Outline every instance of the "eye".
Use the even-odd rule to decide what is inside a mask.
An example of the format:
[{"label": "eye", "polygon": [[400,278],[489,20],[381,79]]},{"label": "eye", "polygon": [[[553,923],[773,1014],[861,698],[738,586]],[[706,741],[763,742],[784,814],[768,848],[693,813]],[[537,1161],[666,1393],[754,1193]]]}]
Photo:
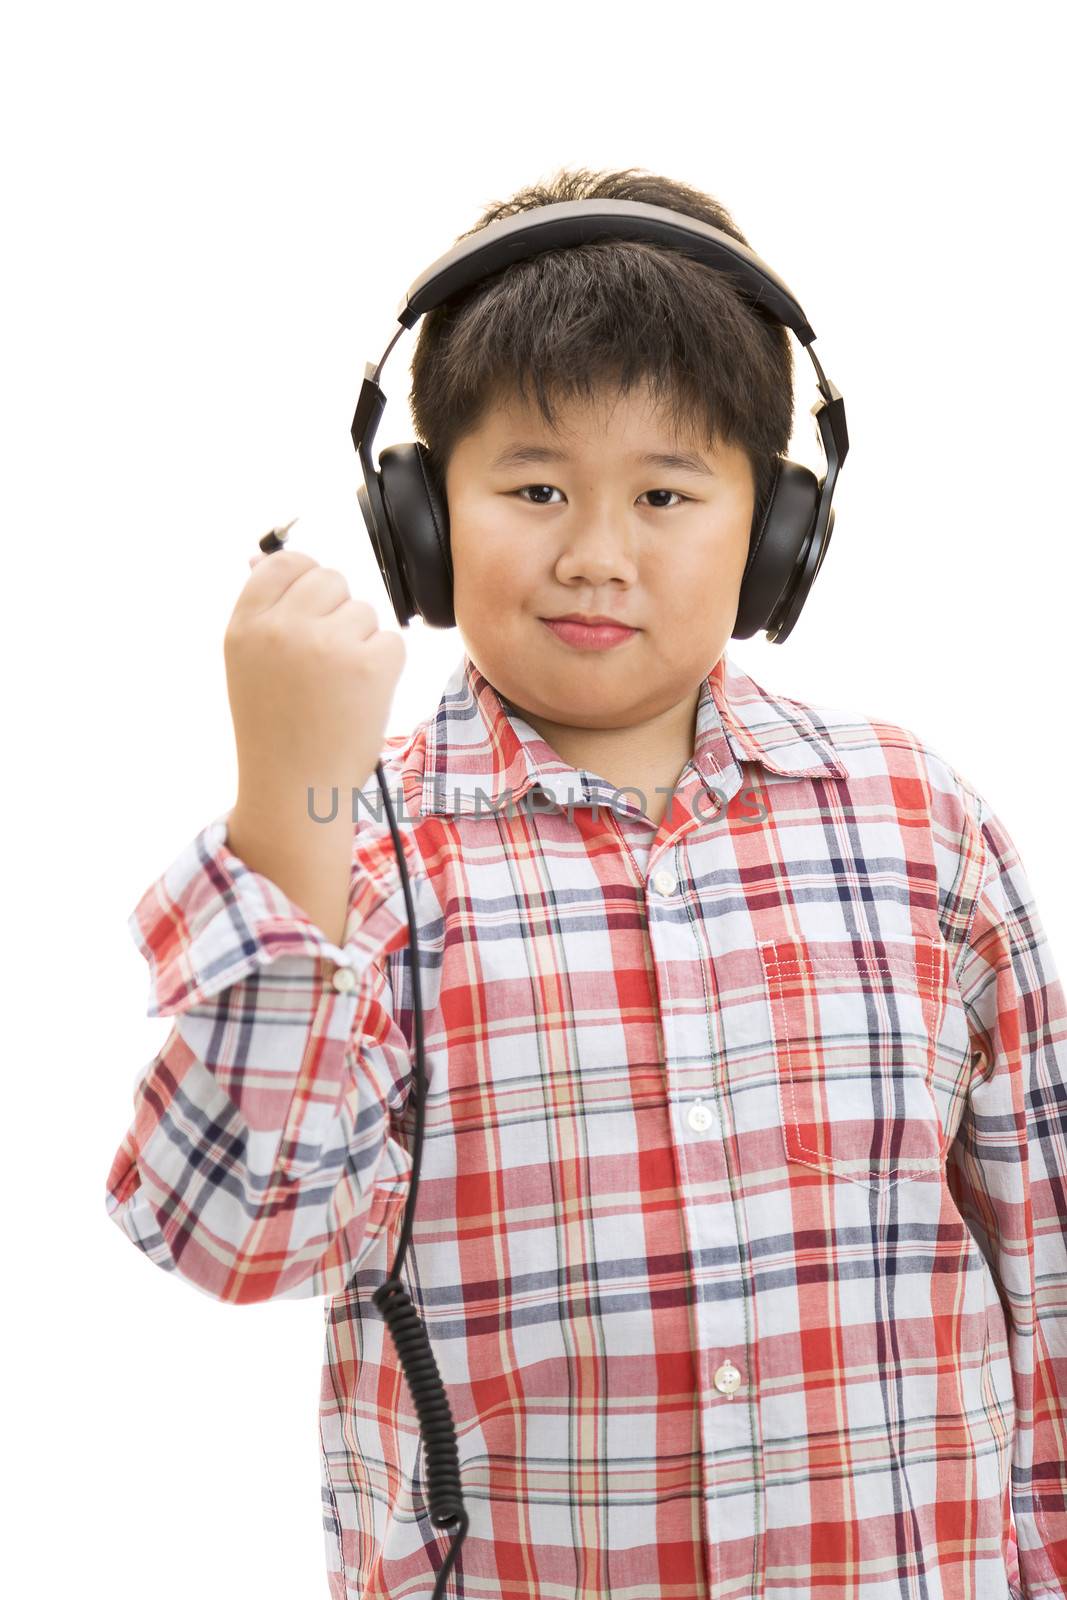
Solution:
[{"label": "eye", "polygon": [[[550,492],[557,492],[554,486],[543,484],[530,484],[509,492],[512,497],[525,497],[528,490],[546,490]],[[673,491],[662,489],[654,489],[644,493],[651,495],[673,495],[678,504],[684,503],[692,498]],[[654,506],[650,509],[666,510],[677,509],[677,506]],[[533,500],[525,503],[537,505],[548,505],[549,501]]]}]

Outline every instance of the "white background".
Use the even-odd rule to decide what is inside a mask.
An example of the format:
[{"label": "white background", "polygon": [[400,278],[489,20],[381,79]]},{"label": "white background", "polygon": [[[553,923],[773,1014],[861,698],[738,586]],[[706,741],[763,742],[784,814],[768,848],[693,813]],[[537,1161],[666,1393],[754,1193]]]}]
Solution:
[{"label": "white background", "polygon": [[[838,484],[833,548],[787,646],[733,640],[731,656],[771,691],[884,717],[924,736],[989,798],[1020,847],[1059,961],[1067,972],[1067,869],[1063,850],[1064,702],[1063,328],[1061,19],[1047,4],[589,6],[240,4],[28,6],[4,25],[0,87],[3,145],[4,698],[13,751],[6,782],[5,1457],[16,1469],[1,1557],[24,1595],[275,1600],[326,1595],[318,1481],[317,1412],[323,1302],[225,1308],[150,1265],[106,1218],[104,1179],[132,1112],[132,1085],[170,1027],[145,1015],[147,974],[125,925],[138,896],[202,825],[234,802],[236,771],[222,653],[222,633],[262,531],[299,515],[291,543],[343,572],[388,628],[396,626],[362,523],[349,427],[365,364],[383,353],[403,290],[493,201],[563,166],[639,167],[685,180],[717,197],[806,308],[823,366],[845,396],[851,449]],[[388,732],[403,732],[432,711],[463,643],[413,621]],[[375,448],[413,437],[405,402],[414,333],[403,334],[382,377],[388,403]],[[796,343],[797,423],[792,455],[821,472],[811,360]]]}]

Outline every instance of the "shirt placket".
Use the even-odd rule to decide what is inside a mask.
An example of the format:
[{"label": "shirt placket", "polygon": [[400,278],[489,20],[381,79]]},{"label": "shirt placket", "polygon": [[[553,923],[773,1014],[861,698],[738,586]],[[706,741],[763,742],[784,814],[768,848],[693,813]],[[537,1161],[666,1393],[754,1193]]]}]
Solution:
[{"label": "shirt placket", "polygon": [[714,780],[718,806],[697,774],[678,790],[675,824],[663,827],[650,856],[646,890],[648,934],[659,991],[666,1073],[683,1214],[690,1257],[694,1351],[702,1441],[706,1560],[710,1595],[761,1592],[763,1508],[760,1467],[761,1445],[755,1375],[756,1353],[742,1202],[726,1154],[724,1135],[727,1116],[716,1071],[710,988],[704,1009],[671,993],[671,972],[694,971],[707,964],[707,943],[715,932],[696,904],[684,904],[693,891],[685,876],[683,841],[694,829],[702,829],[702,857],[722,851],[722,870],[728,874],[736,868],[724,811],[744,780],[736,763]]}]

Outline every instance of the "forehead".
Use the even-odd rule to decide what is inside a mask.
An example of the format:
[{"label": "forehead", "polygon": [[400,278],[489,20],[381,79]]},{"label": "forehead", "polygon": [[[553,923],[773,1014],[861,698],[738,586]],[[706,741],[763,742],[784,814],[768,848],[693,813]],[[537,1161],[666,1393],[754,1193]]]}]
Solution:
[{"label": "forehead", "polygon": [[543,451],[542,459],[576,459],[590,450],[602,455],[606,449],[623,456],[649,452],[690,452],[694,457],[714,455],[717,446],[695,427],[679,426],[677,419],[670,419],[662,402],[657,403],[647,386],[639,385],[627,392],[614,389],[596,391],[592,396],[551,397],[552,423],[543,416],[535,400],[515,393],[493,396],[471,438],[481,455],[496,458],[502,451],[521,450],[527,459],[533,459],[532,447]]}]

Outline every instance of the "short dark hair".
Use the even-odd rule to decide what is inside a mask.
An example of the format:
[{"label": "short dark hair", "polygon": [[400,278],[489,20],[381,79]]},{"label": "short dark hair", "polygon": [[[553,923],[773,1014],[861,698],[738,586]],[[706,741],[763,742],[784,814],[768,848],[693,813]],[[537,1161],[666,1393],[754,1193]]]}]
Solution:
[{"label": "short dark hair", "polygon": [[[591,397],[609,387],[627,391],[643,379],[651,385],[654,407],[664,409],[672,431],[693,430],[712,446],[720,441],[742,447],[751,463],[755,486],[754,527],[758,527],[774,480],[777,456],[787,451],[793,424],[793,357],[787,331],[780,323],[754,309],[723,275],[673,249],[638,241],[605,239],[556,249],[513,263],[422,316],[412,357],[409,402],[415,431],[428,452],[431,475],[443,496],[447,465],[461,437],[477,428],[490,405],[517,395],[527,400],[529,379],[546,426],[556,428],[554,401]],[[548,181],[523,187],[508,200],[489,204],[474,228],[458,236],[457,243],[496,220],[551,203],[584,199],[623,199],[659,205],[708,222],[747,246],[748,241],[721,203],[681,182],[633,168],[599,172],[559,169]]]}]

